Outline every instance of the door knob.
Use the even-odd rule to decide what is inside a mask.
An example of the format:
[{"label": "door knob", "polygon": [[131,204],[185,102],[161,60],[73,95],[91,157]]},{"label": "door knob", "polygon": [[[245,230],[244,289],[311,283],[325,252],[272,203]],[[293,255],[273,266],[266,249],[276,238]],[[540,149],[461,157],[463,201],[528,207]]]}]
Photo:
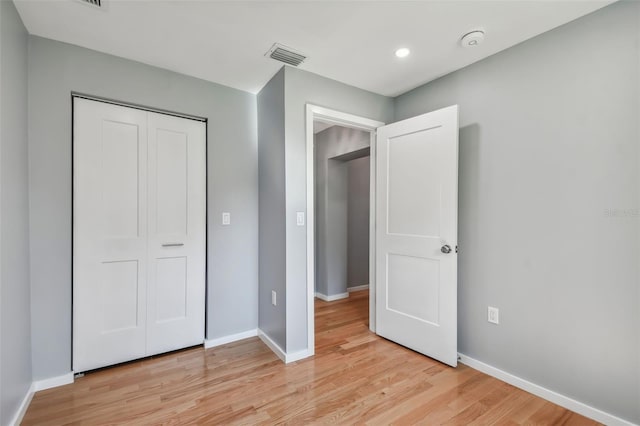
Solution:
[{"label": "door knob", "polygon": [[447,254],[451,252],[452,250],[450,246],[445,244],[441,248],[441,252]]}]

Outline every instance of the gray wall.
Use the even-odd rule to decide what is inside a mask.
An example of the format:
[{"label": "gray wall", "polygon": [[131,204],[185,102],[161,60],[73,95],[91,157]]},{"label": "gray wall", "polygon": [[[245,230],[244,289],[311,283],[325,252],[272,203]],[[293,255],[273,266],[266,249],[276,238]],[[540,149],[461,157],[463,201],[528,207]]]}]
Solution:
[{"label": "gray wall", "polygon": [[[640,424],[639,305],[639,156],[640,2],[620,2],[396,98],[396,119],[403,119],[453,104],[460,105],[459,239],[459,350],[469,356],[623,418]],[[500,326],[486,322],[488,304],[500,308]]]},{"label": "gray wall", "polygon": [[[208,117],[208,265],[207,338],[216,338],[257,328],[258,305],[258,220],[257,133],[256,98],[251,94],[131,61],[62,43],[31,36],[29,42],[29,134],[32,308],[33,356],[34,378],[39,379],[65,374],[71,370],[71,207],[71,92],[75,91],[204,117]],[[232,225],[223,227],[220,220],[222,210],[232,213]]]},{"label": "gray wall", "polygon": [[0,1],[0,219],[0,393],[0,424],[5,425],[11,420],[29,389],[32,382],[29,268],[28,180],[27,137],[27,33],[13,3],[9,1]]},{"label": "gray wall", "polygon": [[[333,126],[315,135],[315,180],[316,272],[316,291],[326,296],[332,296],[345,293],[347,290],[349,269],[358,270],[361,265],[350,265],[349,253],[349,238],[352,234],[349,228],[349,206],[353,200],[360,200],[362,195],[351,193],[349,180],[350,162],[345,157],[368,155],[370,142],[370,133],[364,131],[337,126]],[[358,185],[353,190],[361,189]]]},{"label": "gray wall", "polygon": [[370,221],[370,156],[359,158],[346,162],[348,169],[348,193],[347,246],[347,287],[355,287],[369,284],[369,245],[370,231],[369,227]]},{"label": "gray wall", "polygon": [[[258,95],[259,186],[259,203],[260,215],[259,236],[260,252],[259,269],[260,284],[259,295],[259,328],[284,350],[286,346],[286,318],[285,243],[285,185],[284,84],[285,72],[282,68],[267,84]],[[277,292],[277,305],[273,307],[271,300],[271,291]]]},{"label": "gray wall", "polygon": [[306,212],[306,170],[305,105],[309,103],[389,123],[393,118],[393,99],[366,91],[292,67],[285,67],[285,157],[286,179],[286,269],[287,313],[286,318],[287,352],[295,352],[307,349],[306,227],[296,226],[296,211]]}]

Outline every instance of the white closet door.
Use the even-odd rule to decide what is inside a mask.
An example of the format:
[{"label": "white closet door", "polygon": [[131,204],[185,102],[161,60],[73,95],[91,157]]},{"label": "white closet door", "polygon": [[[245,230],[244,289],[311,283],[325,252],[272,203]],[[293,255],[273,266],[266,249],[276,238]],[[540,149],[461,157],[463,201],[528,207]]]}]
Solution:
[{"label": "white closet door", "polygon": [[204,339],[206,224],[206,123],[78,98],[74,102],[74,209],[73,302],[73,370],[80,372],[202,343]]},{"label": "white closet door", "polygon": [[73,370],[84,371],[146,356],[147,276],[147,112],[76,98],[74,102],[74,154],[73,285]]},{"label": "white closet door", "polygon": [[206,197],[206,157],[205,144],[206,134],[205,123],[149,112],[149,198],[149,243],[148,250],[149,278],[148,297],[147,324],[148,329],[147,346],[149,354],[164,352],[202,343],[204,339],[205,291]]}]

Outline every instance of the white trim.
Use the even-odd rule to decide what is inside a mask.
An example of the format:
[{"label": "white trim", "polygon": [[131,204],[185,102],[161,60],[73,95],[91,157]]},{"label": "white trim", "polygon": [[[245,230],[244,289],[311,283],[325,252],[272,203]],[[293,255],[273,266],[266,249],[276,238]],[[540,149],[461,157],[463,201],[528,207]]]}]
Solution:
[{"label": "white trim", "polygon": [[561,394],[504,371],[460,353],[458,354],[460,362],[468,366],[512,385],[551,402],[601,423],[611,426],[633,426],[634,424],[630,422]]},{"label": "white trim", "polygon": [[370,216],[369,220],[370,224],[369,247],[369,286],[370,290],[369,295],[369,327],[371,332],[376,333],[376,199],[377,153],[376,147],[377,143],[377,130],[371,132],[370,137]]},{"label": "white trim", "polygon": [[326,302],[330,302],[347,298],[349,297],[349,293],[348,292],[336,294],[334,295],[325,295],[321,293],[317,292],[316,291],[315,296],[316,297]]},{"label": "white trim", "polygon": [[205,349],[207,349],[215,347],[245,339],[258,336],[258,329],[254,329],[243,332],[212,339],[205,339],[204,344]]},{"label": "white trim", "polygon": [[369,289],[369,284],[367,284],[363,285],[355,286],[351,287],[347,287],[347,292],[351,293],[352,292],[356,292]]},{"label": "white trim", "polygon": [[286,364],[290,363],[309,357],[313,355],[310,351],[306,349],[289,354],[288,354],[274,341],[265,333],[262,330],[258,329],[258,336],[280,359]]},{"label": "white trim", "polygon": [[[355,128],[367,131],[371,131],[386,124],[385,123],[359,116],[311,104],[306,104],[307,117],[309,117],[309,113],[312,113],[312,125],[314,120],[317,119],[333,124]],[[313,135],[313,125],[311,128]]]},{"label": "white trim", "polygon": [[35,381],[32,382],[19,407],[12,419],[8,424],[10,426],[19,426],[23,419],[27,411],[34,394],[39,391],[74,383],[74,372],[70,372],[63,375],[41,380]]},{"label": "white trim", "polygon": [[287,364],[295,362],[309,357],[314,355],[313,353],[309,353],[311,352],[305,348],[304,350],[298,351],[291,354],[287,354],[286,357],[285,363]]},{"label": "white trim", "polygon": [[[375,194],[375,151],[376,129],[386,123],[310,104],[306,104],[306,189],[307,235],[306,260],[307,270],[307,350],[303,352],[310,356],[314,355],[315,347],[315,329],[314,306],[315,284],[315,216],[314,159],[314,142],[313,123],[316,118],[334,124],[365,130],[371,133],[370,159],[371,165],[371,179],[370,188],[371,194]],[[370,329],[375,332],[375,270],[373,266],[375,259],[375,250],[373,246],[375,242],[375,197],[370,197],[370,282],[371,286],[370,301],[370,313],[369,317]]]},{"label": "white trim", "polygon": [[15,413],[13,417],[8,424],[10,426],[19,426],[23,419],[29,406],[35,392],[33,383],[28,390],[21,403],[18,409]]},{"label": "white trim", "polygon": [[284,350],[274,341],[265,333],[262,330],[258,329],[258,336],[263,342],[267,346],[284,362],[286,363],[286,354]]},{"label": "white trim", "polygon": [[58,376],[36,381],[33,382],[33,386],[34,392],[40,391],[65,385],[70,384],[74,382],[74,372],[70,372],[63,375]]}]

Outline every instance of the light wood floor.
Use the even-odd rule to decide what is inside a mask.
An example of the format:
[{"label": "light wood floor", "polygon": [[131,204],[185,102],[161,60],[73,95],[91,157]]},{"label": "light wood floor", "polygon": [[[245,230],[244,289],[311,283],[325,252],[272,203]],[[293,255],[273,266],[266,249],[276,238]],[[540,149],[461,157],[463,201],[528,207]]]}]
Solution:
[{"label": "light wood floor", "polygon": [[596,423],[463,365],[453,369],[371,334],[368,330],[368,293],[364,291],[351,294],[349,299],[333,302],[316,301],[316,357],[285,366],[257,337],[207,350],[198,347],[87,374],[70,385],[39,392],[35,395],[22,425],[103,424],[169,424],[173,425],[200,424],[371,424],[431,425],[450,424],[462,425],[515,424],[544,425],[592,425]]}]

